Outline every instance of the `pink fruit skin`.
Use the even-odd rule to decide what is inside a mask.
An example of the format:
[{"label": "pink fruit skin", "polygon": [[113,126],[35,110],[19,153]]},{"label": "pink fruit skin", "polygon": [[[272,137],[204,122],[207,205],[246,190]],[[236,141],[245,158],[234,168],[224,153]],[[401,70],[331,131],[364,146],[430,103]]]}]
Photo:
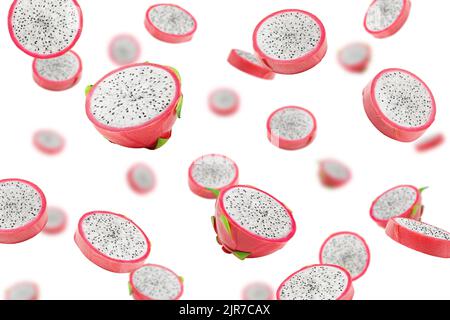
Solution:
[{"label": "pink fruit skin", "polygon": [[30,282],[26,281],[28,282],[23,282],[17,283],[7,290],[6,289],[5,296],[5,300],[11,300],[11,291],[14,290],[15,287],[18,286],[26,284],[30,284],[34,289],[35,294],[34,295],[30,300],[39,300],[39,288],[37,284],[33,282]]},{"label": "pink fruit skin", "polygon": [[[395,20],[393,24],[386,29],[378,31],[372,31],[368,29],[367,24],[367,14],[365,15],[364,22],[364,27],[367,32],[377,38],[386,38],[391,36],[398,32],[403,26],[406,22],[409,16],[411,8],[411,4],[410,0],[403,0],[403,3],[404,2],[402,11],[398,18]],[[375,4],[378,0],[374,0],[371,6]]]},{"label": "pink fruit skin", "polygon": [[[436,104],[431,91],[428,87],[419,77],[408,71],[396,68],[390,68],[382,71],[367,85],[363,92],[363,102],[365,111],[369,119],[379,131],[388,137],[401,142],[411,142],[416,140],[423,135],[428,128],[432,125],[435,119],[436,111]],[[425,87],[429,93],[432,100],[433,109],[430,118],[426,124],[420,127],[414,128],[401,127],[390,120],[382,113],[375,98],[375,87],[378,80],[383,74],[392,71],[400,71],[408,74],[420,81]]]},{"label": "pink fruit skin", "polygon": [[147,194],[153,191],[156,187],[156,181],[150,189],[143,189],[136,184],[133,178],[133,174],[135,169],[140,167],[144,167],[151,172],[154,178],[155,176],[154,172],[151,168],[144,164],[135,164],[128,170],[127,175],[127,180],[129,185],[133,191],[137,193],[142,195]]},{"label": "pink fruit skin", "polygon": [[[137,270],[135,270],[131,273],[130,274],[129,279],[129,283],[131,287],[132,291],[132,295],[135,300],[156,300],[142,294],[136,287],[133,282],[133,278],[134,274]],[[184,290],[184,285],[182,279],[174,272],[170,269],[163,266],[158,265],[154,264],[148,264],[143,266],[151,266],[160,268],[165,270],[177,276],[177,279],[178,277],[181,288],[181,289],[179,293],[173,300],[179,300],[183,294]]]},{"label": "pink fruit skin", "polygon": [[54,228],[50,228],[47,226],[44,227],[43,231],[45,234],[52,235],[56,235],[61,233],[66,229],[68,220],[68,217],[66,213],[60,209],[58,209],[62,212],[64,212],[64,219],[63,223],[59,226]]},{"label": "pink fruit skin", "polygon": [[320,264],[323,264],[323,260],[322,256],[325,246],[328,242],[328,241],[337,236],[342,235],[350,235],[354,236],[360,240],[363,244],[366,249],[367,255],[368,257],[366,265],[363,271],[358,275],[353,278],[352,277],[352,281],[355,281],[360,278],[366,273],[368,268],[370,264],[371,256],[369,248],[364,238],[357,234],[352,232],[339,232],[333,234],[326,239],[322,245],[320,249],[319,258]]},{"label": "pink fruit skin", "polygon": [[371,60],[372,56],[372,50],[370,46],[366,44],[363,45],[368,49],[368,54],[367,56],[364,60],[359,63],[351,65],[347,64],[344,63],[340,57],[342,53],[346,48],[343,48],[338,54],[338,60],[340,65],[346,70],[350,72],[356,73],[360,73],[364,72],[367,68]]},{"label": "pink fruit skin", "polygon": [[285,280],[283,282],[279,287],[276,294],[277,300],[281,300],[280,297],[282,288],[287,281],[289,280],[298,273],[305,270],[313,267],[328,266],[334,267],[341,270],[342,271],[347,275],[348,279],[348,283],[347,287],[344,291],[341,296],[336,299],[337,300],[352,300],[354,295],[354,290],[351,277],[347,270],[341,267],[336,265],[322,264],[315,264],[317,265],[313,265],[305,267],[297,271],[292,274]]},{"label": "pink fruit skin", "polygon": [[[236,223],[228,214],[225,210],[223,204],[223,195],[230,189],[234,187],[232,186],[223,190],[216,202],[215,229],[218,235],[218,239],[223,246],[224,251],[227,253],[231,253],[236,251],[250,253],[249,258],[256,258],[269,255],[283,248],[286,244],[294,235],[296,231],[296,224],[291,212],[284,204],[277,200],[286,210],[291,218],[292,224],[292,229],[289,235],[284,238],[275,240],[266,239],[245,230]],[[228,219],[231,230],[231,234],[230,236],[219,218],[223,215]],[[240,187],[251,188],[268,195],[272,197],[271,195],[259,189],[249,186],[234,186],[235,187]]]},{"label": "pink fruit skin", "polygon": [[450,258],[450,241],[442,239],[431,238],[419,233],[415,232],[403,227],[392,218],[388,223],[386,229],[386,233],[390,238],[399,243],[407,247],[416,251],[424,253],[432,256],[444,258]]},{"label": "pink fruit skin", "polygon": [[46,211],[46,200],[45,196],[40,188],[34,184],[28,181],[20,179],[7,179],[3,180],[0,180],[0,183],[11,182],[18,181],[27,184],[37,191],[41,198],[41,209],[34,219],[25,225],[15,229],[0,229],[0,243],[7,244],[14,244],[23,242],[30,239],[34,237],[42,231],[45,226],[47,222],[48,218]]},{"label": "pink fruit skin", "polygon": [[325,163],[328,161],[338,162],[335,160],[325,160],[320,162],[319,167],[319,177],[323,185],[330,188],[339,188],[343,186],[348,183],[351,179],[352,178],[350,169],[346,166],[344,164],[340,163],[342,166],[346,167],[349,174],[348,178],[343,180],[335,179],[335,178],[328,174],[324,168]]},{"label": "pink fruit skin", "polygon": [[[401,185],[390,189],[382,194],[374,200],[371,206],[370,211],[370,216],[380,227],[385,228],[390,220],[381,220],[376,218],[374,214],[374,207],[381,197],[385,194],[395,189],[403,187],[413,188],[416,192],[417,196],[415,201],[413,205],[401,215],[397,216],[397,218],[408,218],[416,220],[421,221],[422,216],[423,212],[421,192],[415,187],[411,185]],[[416,213],[414,217],[412,215],[413,211],[416,206],[419,206],[420,208]]]},{"label": "pink fruit skin", "polygon": [[127,34],[120,34],[113,37],[113,38],[110,43],[108,49],[108,51],[110,59],[114,64],[118,65],[122,65],[122,64],[115,60],[113,53],[113,46],[115,42],[116,41],[122,38],[127,38],[136,45],[137,48],[136,57],[132,63],[134,63],[139,59],[142,50],[139,42],[133,35]]},{"label": "pink fruit skin", "polygon": [[[271,14],[260,22],[255,29],[253,36],[253,42],[254,50],[263,62],[272,70],[276,73],[283,74],[297,74],[309,70],[322,61],[327,51],[326,31],[321,21],[317,17],[310,13],[305,11],[294,9],[290,9],[286,10],[282,10]],[[322,36],[316,48],[307,54],[297,59],[291,60],[279,60],[271,58],[264,54],[257,44],[257,33],[262,24],[268,19],[276,15],[286,12],[293,12],[293,11],[302,13],[310,16],[319,26],[322,32]]]},{"label": "pink fruit skin", "polygon": [[[209,107],[212,112],[218,115],[223,116],[229,116],[235,113],[239,110],[240,104],[240,98],[238,93],[231,89],[227,88],[221,88],[223,89],[218,89],[213,92],[209,95],[208,102]],[[230,108],[225,110],[217,107],[214,103],[213,101],[213,97],[216,92],[221,90],[227,90],[233,92],[236,100],[236,103]]]},{"label": "pink fruit skin", "polygon": [[64,138],[57,133],[58,132],[53,132],[53,133],[58,135],[62,141],[62,142],[61,146],[55,149],[52,149],[46,148],[42,145],[40,144],[38,140],[38,136],[44,131],[46,132],[49,130],[40,130],[36,132],[33,137],[33,145],[40,151],[45,154],[50,155],[55,155],[61,153],[65,146],[65,142]]},{"label": "pink fruit skin", "polygon": [[[92,262],[103,269],[116,273],[129,273],[144,265],[145,261],[150,254],[151,246],[150,242],[145,234],[139,226],[125,216],[105,211],[95,211],[85,214],[79,221],[77,230],[74,237],[75,242],[83,254]],[[141,258],[133,260],[122,260],[110,258],[94,248],[90,242],[88,242],[82,229],[82,223],[85,218],[93,214],[110,214],[128,220],[138,228],[143,235],[147,243],[147,251]]]},{"label": "pink fruit skin", "polygon": [[33,74],[33,78],[36,83],[41,87],[48,90],[55,91],[61,91],[69,89],[73,87],[80,81],[82,74],[82,63],[81,59],[78,54],[73,51],[71,51],[77,59],[79,63],[79,69],[75,75],[71,78],[66,80],[60,81],[54,81],[46,79],[39,75],[36,67],[37,59],[35,58],[32,65]]},{"label": "pink fruit skin", "polygon": [[[173,43],[182,43],[190,41],[193,37],[197,29],[197,22],[195,18],[186,10],[176,5],[172,4],[158,4],[152,6],[147,10],[145,18],[145,26],[148,32],[157,39],[164,42]],[[183,11],[189,15],[193,19],[194,23],[194,28],[188,33],[180,35],[170,34],[164,32],[159,29],[153,24],[149,18],[150,11],[156,7],[163,5],[169,5],[177,8]]]},{"label": "pink fruit skin", "polygon": [[[122,67],[109,73],[96,83],[89,92],[86,98],[86,112],[89,119],[94,125],[97,130],[107,139],[113,143],[130,148],[147,148],[151,149],[155,147],[159,138],[169,139],[171,135],[172,128],[177,118],[177,113],[176,108],[178,103],[182,96],[180,88],[181,84],[179,79],[175,73],[171,68],[159,65],[148,63],[140,63]],[[152,66],[164,69],[170,73],[174,79],[177,87],[175,98],[171,105],[162,113],[144,124],[135,127],[123,128],[117,128],[109,127],[97,121],[90,111],[91,102],[91,98],[99,83],[109,76],[119,71],[132,67],[137,67],[140,66]]]},{"label": "pink fruit skin", "polygon": [[77,8],[79,12],[80,20],[80,25],[77,33],[72,43],[68,47],[61,51],[56,53],[47,55],[37,54],[30,51],[23,47],[16,38],[13,31],[13,26],[11,21],[13,12],[16,5],[19,0],[14,0],[14,1],[10,8],[8,16],[8,27],[11,38],[15,45],[22,51],[31,56],[35,58],[48,59],[57,57],[62,55],[71,50],[79,39],[83,28],[83,17],[81,8],[76,0],[71,0]]},{"label": "pink fruit skin", "polygon": [[256,77],[268,80],[271,80],[275,78],[275,73],[267,67],[261,66],[253,63],[242,57],[237,53],[234,48],[230,53],[228,58],[228,62],[233,66],[238,69],[246,73]]},{"label": "pink fruit skin", "polygon": [[[317,123],[316,119],[312,113],[304,108],[292,106],[288,106],[279,109],[273,112],[269,117],[266,124],[267,131],[267,135],[269,140],[273,145],[282,149],[293,151],[294,150],[298,150],[306,147],[310,145],[315,139],[317,131]],[[272,131],[270,125],[271,121],[275,114],[285,109],[291,109],[293,108],[298,109],[303,111],[307,113],[311,116],[313,120],[313,124],[314,128],[308,136],[302,139],[298,140],[288,140],[281,137],[275,135]]]},{"label": "pink fruit skin", "polygon": [[418,152],[424,152],[429,151],[438,147],[442,145],[445,141],[445,136],[442,134],[437,134],[429,140],[423,142],[419,142],[416,146],[417,153]]},{"label": "pink fruit skin", "polygon": [[[192,173],[195,162],[202,159],[204,156],[197,159],[193,162],[189,168],[188,173],[188,182],[190,190],[195,194],[201,197],[208,199],[217,199],[216,195],[211,191],[200,185],[194,180]],[[208,156],[219,156],[227,159],[232,162],[235,169],[236,174],[232,182],[228,185],[216,190],[221,191],[227,188],[238,184],[239,176],[239,170],[237,164],[233,161],[227,157],[222,155],[216,154],[205,155]]]}]

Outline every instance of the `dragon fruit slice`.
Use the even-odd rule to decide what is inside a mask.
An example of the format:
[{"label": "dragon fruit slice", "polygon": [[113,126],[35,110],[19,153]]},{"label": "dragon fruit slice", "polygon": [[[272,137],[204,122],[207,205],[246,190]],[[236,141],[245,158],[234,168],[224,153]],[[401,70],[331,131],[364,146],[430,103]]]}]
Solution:
[{"label": "dragon fruit slice", "polygon": [[12,286],[8,289],[7,290],[5,294],[5,300],[24,300],[22,301],[31,300],[38,300],[39,298],[39,288],[37,284],[33,282],[25,281],[26,282],[21,282],[16,284]]},{"label": "dragon fruit slice", "polygon": [[77,245],[83,254],[92,262],[102,268],[115,273],[128,273],[133,271],[142,266],[149,255],[151,247],[149,240],[142,230],[132,221],[125,216],[109,212],[99,211],[95,211],[84,215],[80,220],[74,238]]},{"label": "dragon fruit slice", "polygon": [[350,181],[352,176],[350,170],[347,166],[340,162],[336,160],[331,159],[327,159],[319,162],[319,177],[323,185],[330,188],[339,188],[345,185]]},{"label": "dragon fruit slice", "polygon": [[419,152],[426,152],[434,149],[437,148],[442,145],[445,141],[445,137],[443,133],[438,133],[425,138],[420,141],[415,145],[415,149]]},{"label": "dragon fruit slice", "polygon": [[237,184],[239,177],[239,172],[238,167],[234,161],[225,156],[217,154],[208,154],[210,155],[205,155],[195,160],[191,165],[188,172],[189,178],[189,186],[192,192],[197,195],[209,199],[216,199],[221,190]]},{"label": "dragon fruit slice", "polygon": [[219,115],[223,116],[227,116],[236,113],[240,106],[240,99],[238,94],[234,90],[227,88],[220,88],[213,91],[210,95],[208,101],[210,110]]},{"label": "dragon fruit slice", "polygon": [[258,301],[262,301],[273,300],[274,298],[274,294],[273,290],[271,286],[265,283],[260,282],[256,282],[248,285],[243,289],[242,295],[242,299],[245,300]]},{"label": "dragon fruit slice", "polygon": [[262,61],[265,64],[276,73],[285,74],[294,74],[306,71],[317,65],[324,57],[327,51],[327,45],[325,28],[322,23],[317,17],[310,13],[305,11],[294,9],[289,9],[276,12],[263,19],[256,27],[253,36],[253,42],[254,50]]},{"label": "dragon fruit slice", "polygon": [[279,287],[277,293],[277,300],[352,300],[354,295],[354,291],[350,274],[344,268],[334,265],[312,265],[302,269],[289,276]]},{"label": "dragon fruit slice", "polygon": [[76,85],[81,78],[82,72],[82,62],[80,57],[73,51],[68,51],[68,52],[58,57],[47,59],[41,59],[35,58],[32,65],[34,81],[40,86],[45,89],[56,91],[60,91],[69,89]]},{"label": "dragon fruit slice", "polygon": [[221,191],[216,203],[216,213],[212,220],[214,228],[217,234],[217,239],[223,250],[227,253],[231,253],[241,260],[248,258],[257,258],[271,254],[283,248],[286,244],[294,235],[296,231],[296,224],[291,212],[286,206],[269,194],[259,189],[249,186],[238,185],[229,187]]},{"label": "dragon fruit slice", "polygon": [[132,166],[128,171],[127,175],[127,179],[128,183],[132,190],[139,194],[147,194],[153,191],[156,186],[156,176],[153,170],[147,165],[142,163],[139,163]]},{"label": "dragon fruit slice", "polygon": [[320,264],[324,264],[337,265],[347,270],[350,274],[354,282],[365,274],[370,264],[370,250],[365,240],[358,234],[351,232],[340,232],[331,235],[330,237],[326,239],[321,248],[319,256],[320,258]]},{"label": "dragon fruit slice", "polygon": [[19,179],[8,179],[4,180],[0,180],[0,243],[9,244],[13,244],[23,242],[32,238],[41,232],[47,222],[46,203],[46,199],[41,189],[31,182]]},{"label": "dragon fruit slice", "polygon": [[36,148],[43,153],[49,155],[55,155],[61,153],[65,145],[65,141],[63,137],[58,133],[52,130],[44,129],[46,130],[40,130],[35,133],[33,137],[33,143]]},{"label": "dragon fruit slice", "polygon": [[423,212],[422,197],[422,193],[426,188],[419,189],[410,185],[400,185],[388,190],[374,200],[370,209],[370,216],[380,227],[385,228],[389,220],[396,217],[408,218],[417,220],[421,220]]},{"label": "dragon fruit slice", "polygon": [[386,229],[386,234],[395,241],[411,249],[433,256],[444,258],[450,258],[450,233],[444,230],[422,222],[406,218],[393,218],[388,223]]},{"label": "dragon fruit slice", "polygon": [[66,228],[67,227],[68,217],[65,211],[60,208],[54,207],[48,207],[47,210],[48,220],[46,225],[43,230],[43,232],[47,234],[54,235],[62,233]]},{"label": "dragon fruit slice", "polygon": [[377,38],[386,38],[392,36],[400,30],[406,22],[409,16],[411,5],[410,0],[374,0],[370,6],[365,16],[364,22],[364,26],[367,32]]},{"label": "dragon fruit slice", "polygon": [[396,68],[392,68],[381,71],[366,87],[363,92],[363,101],[365,110],[369,119],[378,130],[386,136],[398,141],[405,142],[411,142],[422,136],[425,132],[434,122],[436,113],[436,104],[432,93],[428,87],[420,78],[408,71]]},{"label": "dragon fruit slice", "polygon": [[197,23],[192,14],[179,6],[172,4],[157,4],[149,8],[146,13],[145,26],[149,33],[157,39],[170,43],[181,43],[190,41],[193,37],[197,28]]},{"label": "dragon fruit slice", "polygon": [[355,42],[347,45],[339,51],[338,56],[338,60],[341,66],[346,70],[350,72],[360,73],[366,70],[369,63],[371,59],[371,49],[369,45],[365,43]]},{"label": "dragon fruit slice", "polygon": [[108,47],[109,55],[112,61],[116,64],[122,66],[124,65],[136,63],[139,59],[141,52],[141,47],[139,42],[133,35],[127,34],[119,34],[112,39]]},{"label": "dragon fruit slice", "polygon": [[94,85],[87,88],[86,112],[89,119],[103,136],[113,143],[130,148],[142,148],[157,149],[164,145],[171,136],[173,126],[177,118],[181,117],[181,111],[183,99],[181,92],[181,83],[178,73],[174,68],[148,63],[142,63],[125,66],[113,71],[105,76]]},{"label": "dragon fruit slice", "polygon": [[282,149],[289,150],[296,150],[304,148],[311,144],[315,139],[317,128],[317,123],[313,114],[309,111],[303,108],[294,106],[289,106],[278,109],[269,116],[267,123],[267,133],[269,141],[274,145]]},{"label": "dragon fruit slice", "polygon": [[18,48],[27,54],[35,58],[48,59],[63,55],[75,45],[81,34],[83,23],[83,18],[80,6],[76,0],[15,0],[12,4],[9,11],[8,20],[9,33],[13,41]]},{"label": "dragon fruit slice", "polygon": [[173,272],[173,271],[163,266],[152,264],[147,264],[132,272],[129,279],[129,286],[130,292],[135,300],[179,300],[183,293],[184,287],[184,279]]},{"label": "dragon fruit slice", "polygon": [[270,69],[261,61],[257,55],[242,50],[236,49],[232,49],[229,55],[228,60],[229,63],[236,68],[241,71],[251,75],[262,79],[271,80],[275,78],[275,73]]}]

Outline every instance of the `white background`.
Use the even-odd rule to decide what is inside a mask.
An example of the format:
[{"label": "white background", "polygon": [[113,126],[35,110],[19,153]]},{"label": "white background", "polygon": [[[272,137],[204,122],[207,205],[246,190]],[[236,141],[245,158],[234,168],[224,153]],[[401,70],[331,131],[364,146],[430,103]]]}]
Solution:
[{"label": "white background", "polygon": [[[7,15],[10,1],[0,1],[0,96],[0,178],[18,177],[33,181],[43,189],[50,205],[62,206],[70,215],[70,225],[64,235],[55,237],[41,235],[22,244],[0,246],[0,291],[19,280],[34,280],[41,286],[42,299],[130,299],[127,290],[127,275],[113,274],[94,265],[81,254],[72,240],[77,221],[86,212],[99,209],[126,214],[145,230],[153,245],[148,262],[166,265],[186,278],[184,299],[239,299],[241,288],[253,280],[263,280],[276,287],[290,274],[303,266],[318,263],[318,251],[325,238],[332,233],[345,230],[357,232],[366,238],[372,252],[372,262],[366,275],[355,283],[355,299],[449,299],[449,261],[418,253],[393,242],[369,217],[369,208],[373,199],[388,188],[404,183],[430,187],[424,195],[425,221],[450,230],[448,203],[448,145],[427,154],[417,155],[412,144],[404,144],[386,138],[373,127],[363,111],[361,90],[379,70],[389,67],[402,67],[419,75],[434,92],[438,107],[437,120],[428,133],[444,131],[450,121],[447,34],[442,27],[448,19],[450,2],[440,0],[414,0],[410,17],[403,29],[392,38],[377,41],[364,31],[362,21],[370,0],[229,0],[225,1],[181,0],[175,2],[194,13],[200,26],[192,42],[180,45],[166,44],[151,37],[144,28],[145,11],[153,3],[149,1],[80,0],[85,22],[82,35],[75,49],[84,61],[83,79],[76,88],[63,92],[49,92],[37,86],[31,78],[31,59],[15,47],[8,34]],[[84,88],[114,68],[108,57],[106,49],[110,38],[121,32],[133,33],[143,44],[142,60],[174,66],[182,73],[185,98],[183,119],[176,124],[172,140],[160,151],[132,150],[110,144],[95,131],[85,114]],[[210,220],[214,212],[214,202],[194,196],[187,186],[187,170],[192,160],[206,153],[222,153],[234,159],[240,167],[242,183],[254,185],[275,195],[293,210],[298,226],[298,233],[284,249],[270,256],[243,262],[224,254],[216,243]],[[260,20],[274,11],[288,8],[305,9],[317,15],[325,24],[329,47],[328,54],[320,65],[306,73],[293,76],[279,76],[273,81],[258,80],[236,70],[225,62],[231,48],[252,50],[252,31]],[[266,140],[265,123],[271,111],[286,105],[298,105],[310,109],[318,119],[318,139],[307,149],[290,153],[276,148]],[[335,61],[338,48],[354,40],[366,41],[374,47],[374,60],[364,75],[347,74]],[[336,191],[328,191],[320,185],[317,176],[317,161],[325,157],[334,157],[345,162],[352,168],[354,179],[347,187]],[[232,86],[242,95],[242,108],[235,117],[218,118],[207,109],[206,100],[208,93],[217,86]],[[155,192],[145,197],[135,195],[127,186],[125,176],[128,167],[139,160],[147,163],[157,171],[159,183]],[[41,127],[59,130],[67,139],[67,147],[61,156],[49,157],[40,154],[31,146],[32,133]]]}]

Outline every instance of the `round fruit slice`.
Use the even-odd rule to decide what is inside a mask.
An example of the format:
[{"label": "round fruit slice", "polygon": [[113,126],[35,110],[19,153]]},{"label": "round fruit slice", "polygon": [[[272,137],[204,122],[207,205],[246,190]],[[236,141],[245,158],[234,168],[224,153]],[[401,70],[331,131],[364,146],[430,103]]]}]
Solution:
[{"label": "round fruit slice", "polygon": [[216,154],[209,154],[196,159],[191,165],[189,169],[189,186],[192,192],[198,196],[210,199],[218,198],[217,197],[222,189],[238,184],[239,174],[238,167],[234,161],[225,156]]},{"label": "round fruit slice", "polygon": [[267,133],[269,141],[274,145],[282,149],[289,150],[296,150],[304,148],[311,144],[314,140],[316,135],[317,127],[316,119],[312,113],[304,108],[292,106],[288,106],[279,109],[273,112],[269,117],[267,123]]},{"label": "round fruit slice", "polygon": [[450,233],[434,226],[416,220],[405,218],[392,218],[389,222],[386,228],[386,234],[395,241],[411,249],[430,255],[443,258],[450,258]]},{"label": "round fruit slice", "polygon": [[39,289],[36,283],[27,281],[25,282],[21,282],[14,285],[8,289],[7,290],[5,294],[5,300],[21,300],[25,301],[30,300],[38,300],[39,298]]},{"label": "round fruit slice", "polygon": [[304,268],[296,272],[287,278],[278,288],[277,295],[277,300],[352,300],[354,293],[351,277],[347,270],[335,265],[313,265]]},{"label": "round fruit slice", "polygon": [[46,203],[46,199],[41,189],[31,182],[19,179],[7,179],[5,180],[0,180],[0,243],[11,244],[19,243],[31,239],[42,231],[47,222]]},{"label": "round fruit slice", "polygon": [[66,228],[68,220],[68,219],[67,215],[65,211],[59,208],[55,207],[48,207],[47,209],[48,221],[43,231],[44,233],[54,235],[62,233]]},{"label": "round fruit slice", "polygon": [[240,99],[238,94],[234,90],[226,88],[221,88],[213,91],[210,95],[208,101],[209,107],[214,113],[219,115],[226,116],[236,113],[240,106]]},{"label": "round fruit slice", "polygon": [[183,282],[183,278],[177,275],[172,270],[159,265],[149,264],[141,267],[130,274],[129,285],[130,293],[135,300],[179,300],[183,293],[184,287]]},{"label": "round fruit slice", "polygon": [[345,69],[350,72],[356,72],[356,73],[365,71],[371,59],[371,49],[368,44],[356,42],[348,45],[339,51],[338,56],[338,60],[341,66]]},{"label": "round fruit slice", "polygon": [[294,74],[303,72],[312,68],[318,64],[326,54],[327,48],[326,34],[325,29],[322,23],[317,17],[310,13],[305,11],[294,9],[289,9],[276,12],[270,15],[261,21],[256,28],[253,35],[253,45],[255,51],[262,61],[265,64],[276,73],[285,74]]},{"label": "round fruit slice", "polygon": [[39,130],[34,134],[33,139],[33,143],[36,148],[40,151],[46,154],[51,155],[59,154],[63,150],[65,145],[65,141],[63,137],[58,133],[52,130]]},{"label": "round fruit slice", "polygon": [[217,234],[217,239],[226,253],[231,253],[241,260],[248,258],[255,258],[265,256],[273,253],[283,248],[294,235],[296,231],[296,223],[290,210],[283,204],[275,198],[262,190],[249,186],[238,185],[229,187],[221,191],[216,204],[216,214],[213,220],[213,225]]},{"label": "round fruit slice", "polygon": [[423,139],[417,143],[415,147],[418,152],[426,152],[434,149],[439,147],[440,146],[445,142],[445,138],[444,134],[440,133],[438,133]]},{"label": "round fruit slice", "polygon": [[135,63],[139,60],[140,55],[141,51],[141,47],[138,40],[134,36],[127,34],[121,34],[114,37],[111,41],[109,47],[109,55],[114,64],[121,65],[125,65]]},{"label": "round fruit slice", "polygon": [[347,166],[340,162],[336,160],[330,159],[320,161],[319,166],[319,177],[323,185],[330,188],[339,188],[345,185],[350,181],[352,176],[350,170]]},{"label": "round fruit slice", "polygon": [[244,300],[261,301],[273,300],[274,298],[274,294],[273,290],[271,286],[265,283],[260,282],[256,282],[248,285],[244,288],[242,294],[242,299]]},{"label": "round fruit slice", "polygon": [[149,8],[146,13],[145,24],[146,28],[151,35],[162,41],[170,43],[181,43],[190,41],[193,37],[197,28],[197,23],[194,17],[186,10],[174,4],[157,4]]},{"label": "round fruit slice", "polygon": [[364,26],[367,32],[377,38],[386,38],[395,34],[401,29],[408,19],[411,7],[411,3],[410,0],[374,0],[370,6],[366,14],[364,21]]},{"label": "round fruit slice", "polygon": [[358,234],[350,232],[340,232],[332,235],[325,240],[320,250],[320,263],[323,264],[337,265],[347,270],[350,274],[354,282],[365,274],[370,264],[370,250],[365,240]]},{"label": "round fruit slice", "polygon": [[132,221],[125,216],[109,212],[99,211],[85,214],[80,220],[75,235],[75,242],[83,254],[92,262],[102,268],[112,272],[121,273],[128,273],[133,271],[142,266],[149,255],[151,246],[147,237],[141,229]]},{"label": "round fruit slice", "polygon": [[83,20],[81,9],[76,0],[15,0],[11,6],[8,18],[8,25],[10,34],[13,41],[18,48],[30,56],[43,59],[50,59],[62,55],[71,49],[79,39],[82,30]]},{"label": "round fruit slice", "polygon": [[388,222],[392,218],[399,217],[415,219],[420,221],[422,217],[423,212],[422,197],[422,193],[426,188],[419,189],[410,185],[399,185],[385,192],[374,200],[370,209],[370,216],[380,227],[385,228]]},{"label": "round fruit slice", "polygon": [[181,116],[181,111],[183,99],[181,92],[181,83],[177,72],[172,68],[149,63],[141,63],[123,67],[113,71],[105,76],[94,85],[87,87],[86,112],[89,119],[103,136],[113,143],[130,148],[142,148],[157,149],[164,145],[171,136],[172,128],[177,118]]},{"label": "round fruit slice", "polygon": [[55,58],[45,59],[41,59],[35,58],[32,65],[34,81],[40,86],[45,89],[56,91],[60,91],[69,89],[76,85],[81,78],[82,72],[82,62],[79,56],[74,51],[70,51],[62,55]]},{"label": "round fruit slice", "polygon": [[127,174],[127,180],[132,190],[139,194],[147,194],[154,190],[156,186],[156,177],[153,170],[145,164],[141,163],[135,165],[130,168]]},{"label": "round fruit slice", "polygon": [[398,141],[405,142],[410,142],[415,140],[422,136],[425,132],[434,122],[436,113],[436,104],[432,93],[428,87],[420,78],[408,71],[396,68],[381,71],[368,85],[363,92],[363,101],[365,110],[369,119],[378,130],[386,136]]},{"label": "round fruit slice", "polygon": [[228,60],[229,63],[236,68],[241,71],[256,77],[268,80],[274,79],[275,73],[264,64],[257,55],[242,50],[236,49],[232,49],[229,55]]}]

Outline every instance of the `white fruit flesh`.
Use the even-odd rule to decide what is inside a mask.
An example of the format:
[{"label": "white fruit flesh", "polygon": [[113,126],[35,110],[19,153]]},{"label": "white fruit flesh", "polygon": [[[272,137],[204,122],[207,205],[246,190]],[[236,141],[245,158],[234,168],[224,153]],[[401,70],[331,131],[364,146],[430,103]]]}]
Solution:
[{"label": "white fruit flesh", "polygon": [[249,232],[266,239],[275,240],[285,238],[292,232],[293,222],[285,207],[269,195],[252,188],[244,187],[236,187],[227,190],[223,197],[223,205],[226,212],[237,224]]},{"label": "white fruit flesh", "polygon": [[133,275],[132,280],[135,287],[139,292],[149,298],[156,300],[172,300],[178,297],[182,288],[180,283],[180,279],[173,273],[163,268],[156,266],[146,265],[137,270]]},{"label": "white fruit flesh", "polygon": [[223,156],[217,155],[207,155],[199,159],[194,162],[191,171],[192,177],[196,183],[206,188],[220,189],[232,183],[235,179],[237,174],[235,164],[229,159]]},{"label": "white fruit flesh", "polygon": [[41,196],[34,188],[27,184],[19,181],[0,182],[0,230],[10,230],[17,229],[24,226],[34,220],[40,212],[42,208],[42,200]]},{"label": "white fruit flesh", "polygon": [[265,20],[257,31],[256,37],[256,41],[259,48],[264,54],[270,58],[278,60],[293,60],[298,59],[306,55],[316,49],[320,42],[322,37],[322,32],[318,23],[310,16],[304,13],[296,11],[279,13]]},{"label": "white fruit flesh", "polygon": [[175,35],[184,35],[192,32],[195,27],[195,22],[193,18],[188,14],[184,11],[177,7],[170,5],[159,5],[150,10],[148,17],[154,26],[161,31],[168,34]]},{"label": "white fruit flesh", "polygon": [[428,123],[431,117],[433,109],[433,101],[432,96],[424,84],[416,78],[406,72],[400,71],[390,71],[382,74],[378,79],[375,85],[375,91],[374,93],[376,101],[382,113],[392,122],[399,126],[409,128],[415,128],[423,126]]},{"label": "white fruit flesh", "polygon": [[270,127],[272,135],[288,140],[294,141],[303,139],[310,135],[314,128],[314,121],[311,115],[307,112],[303,110],[296,108],[285,108],[275,113],[271,119],[270,123]]},{"label": "white fruit flesh", "polygon": [[373,216],[380,220],[389,220],[390,218],[398,216],[404,214],[408,210],[412,208],[417,199],[417,190],[411,187],[407,186],[402,186],[389,191],[385,193],[378,199],[373,208]]}]

